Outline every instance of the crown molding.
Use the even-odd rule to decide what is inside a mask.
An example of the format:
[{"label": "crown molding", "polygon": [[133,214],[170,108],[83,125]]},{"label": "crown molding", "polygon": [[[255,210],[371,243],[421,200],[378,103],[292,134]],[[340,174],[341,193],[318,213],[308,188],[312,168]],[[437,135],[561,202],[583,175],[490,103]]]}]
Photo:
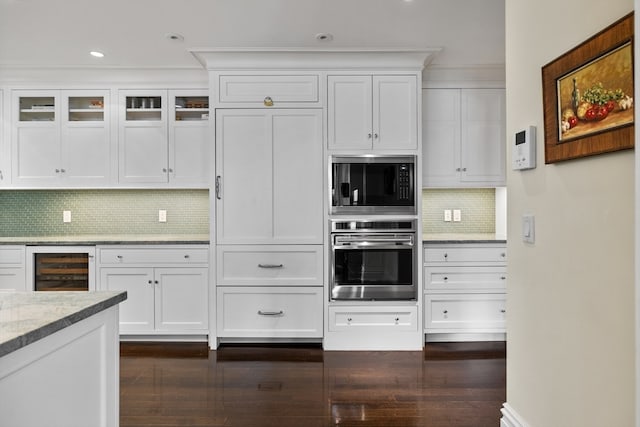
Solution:
[{"label": "crown molding", "polygon": [[371,70],[402,69],[416,71],[420,71],[431,62],[434,56],[442,50],[441,48],[407,49],[325,49],[291,48],[194,48],[189,50],[202,65],[208,70],[284,70],[288,69],[305,70],[323,70],[340,69]]}]

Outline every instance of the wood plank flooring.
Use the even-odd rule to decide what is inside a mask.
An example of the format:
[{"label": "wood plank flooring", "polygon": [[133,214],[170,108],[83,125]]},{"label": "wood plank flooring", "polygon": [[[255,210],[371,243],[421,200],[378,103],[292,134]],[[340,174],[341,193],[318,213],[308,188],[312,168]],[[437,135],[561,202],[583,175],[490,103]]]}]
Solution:
[{"label": "wood plank flooring", "polygon": [[505,384],[505,343],[464,343],[428,344],[423,352],[324,352],[320,347],[302,346],[224,346],[216,351],[209,351],[204,344],[138,344],[128,343],[121,346],[121,427],[180,426],[290,427],[361,426],[384,427],[402,426],[445,427],[499,427],[501,405],[506,401]]}]

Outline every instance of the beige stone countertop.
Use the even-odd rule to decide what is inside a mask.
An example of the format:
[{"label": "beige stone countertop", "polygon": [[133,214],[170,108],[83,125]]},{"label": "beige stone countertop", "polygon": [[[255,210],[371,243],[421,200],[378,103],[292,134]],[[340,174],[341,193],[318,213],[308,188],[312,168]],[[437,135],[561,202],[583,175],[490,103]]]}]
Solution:
[{"label": "beige stone countertop", "polygon": [[0,357],[17,350],[104,310],[125,300],[127,296],[125,291],[92,291],[84,292],[63,291],[59,292],[0,292]]},{"label": "beige stone countertop", "polygon": [[24,236],[0,237],[0,245],[18,244],[33,245],[80,245],[117,244],[209,244],[209,234],[193,234],[185,235],[163,234],[159,235],[141,234],[127,234],[125,235],[69,235],[47,236]]},{"label": "beige stone countertop", "polygon": [[426,233],[422,235],[424,244],[435,243],[506,243],[506,239],[497,237],[495,233]]}]

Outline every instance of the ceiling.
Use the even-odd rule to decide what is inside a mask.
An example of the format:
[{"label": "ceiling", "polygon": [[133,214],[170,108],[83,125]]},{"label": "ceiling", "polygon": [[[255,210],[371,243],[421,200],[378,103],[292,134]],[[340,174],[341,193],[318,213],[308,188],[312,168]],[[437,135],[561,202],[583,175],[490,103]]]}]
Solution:
[{"label": "ceiling", "polygon": [[[0,67],[106,67],[201,68],[200,64],[188,50],[206,48],[326,48],[330,49],[363,48],[443,48],[431,61],[431,67],[467,67],[503,65],[505,48],[504,25],[504,0],[182,0],[0,0]],[[320,33],[330,33],[334,38],[330,41],[318,41],[316,35]],[[88,55],[93,49],[103,52],[106,57],[98,59]],[[170,40],[166,34],[178,34],[184,39]]]}]

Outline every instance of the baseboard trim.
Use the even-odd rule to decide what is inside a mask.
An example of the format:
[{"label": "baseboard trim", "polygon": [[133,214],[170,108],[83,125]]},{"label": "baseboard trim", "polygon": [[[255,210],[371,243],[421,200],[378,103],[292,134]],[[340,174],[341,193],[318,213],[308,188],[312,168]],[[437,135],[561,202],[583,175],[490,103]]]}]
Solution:
[{"label": "baseboard trim", "polygon": [[530,427],[515,411],[509,404],[505,402],[502,409],[501,408],[502,417],[500,421],[500,427]]}]

